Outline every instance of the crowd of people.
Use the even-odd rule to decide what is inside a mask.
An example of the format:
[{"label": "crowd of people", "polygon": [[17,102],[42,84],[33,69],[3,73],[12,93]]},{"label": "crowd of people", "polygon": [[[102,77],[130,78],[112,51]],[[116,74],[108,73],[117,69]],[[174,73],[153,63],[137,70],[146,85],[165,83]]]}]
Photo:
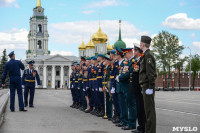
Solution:
[{"label": "crowd of people", "polygon": [[134,44],[133,48],[123,48],[115,47],[115,49],[110,51],[107,55],[99,54],[96,56],[86,58],[82,57],[80,62],[75,62],[71,65],[72,71],[70,78],[70,86],[72,97],[73,104],[71,106],[72,108],[79,109],[87,113],[110,120],[117,126],[124,130],[131,130],[135,133],[156,133],[156,119],[155,104],[154,100],[155,92],[156,66],[155,59],[149,49],[151,42],[151,38],[147,36],[142,36],[141,39],[140,44]]}]

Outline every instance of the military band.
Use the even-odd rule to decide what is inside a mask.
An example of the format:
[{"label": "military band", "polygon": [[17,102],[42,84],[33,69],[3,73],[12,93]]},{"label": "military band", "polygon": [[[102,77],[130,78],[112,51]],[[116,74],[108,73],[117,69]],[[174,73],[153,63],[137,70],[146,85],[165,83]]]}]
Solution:
[{"label": "military band", "polygon": [[[80,103],[81,110],[96,116],[112,121],[115,125],[119,127],[123,130],[132,130],[133,133],[156,133],[156,117],[154,97],[155,95],[155,90],[156,68],[155,59],[149,49],[151,42],[151,38],[147,36],[142,36],[140,44],[134,44],[132,48],[124,48],[116,47],[115,50],[111,50],[107,55],[99,54],[95,56],[87,58],[85,64],[85,58],[81,56],[81,61],[77,68],[72,67],[71,80],[71,88],[73,103],[77,106],[77,102]],[[78,89],[76,89],[76,81],[78,84]],[[87,101],[86,107],[82,105]],[[79,97],[79,101],[75,100]],[[84,90],[82,91],[75,91],[77,90]],[[75,77],[73,78],[74,73],[75,73]],[[71,107],[76,108],[76,106]]]}]

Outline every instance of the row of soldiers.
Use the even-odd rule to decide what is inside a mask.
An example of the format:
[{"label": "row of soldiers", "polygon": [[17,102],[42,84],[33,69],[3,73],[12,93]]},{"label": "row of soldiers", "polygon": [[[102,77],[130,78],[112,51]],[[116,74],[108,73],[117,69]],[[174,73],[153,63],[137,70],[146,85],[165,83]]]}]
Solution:
[{"label": "row of soldiers", "polygon": [[[134,48],[120,48],[116,47],[116,49],[110,51],[108,55],[99,54],[97,57],[95,56],[88,58],[81,57],[80,63],[76,62],[72,63],[72,71],[70,79],[70,85],[72,96],[73,104],[70,106],[73,108],[80,109],[86,113],[90,113],[99,117],[110,120],[118,126],[125,130],[131,130],[135,133],[156,133],[156,116],[154,99],[155,91],[156,67],[155,60],[152,54],[149,49],[151,41],[151,38],[147,36],[143,36],[142,35],[140,45],[135,43]],[[138,120],[138,125],[136,128],[136,120]]]}]

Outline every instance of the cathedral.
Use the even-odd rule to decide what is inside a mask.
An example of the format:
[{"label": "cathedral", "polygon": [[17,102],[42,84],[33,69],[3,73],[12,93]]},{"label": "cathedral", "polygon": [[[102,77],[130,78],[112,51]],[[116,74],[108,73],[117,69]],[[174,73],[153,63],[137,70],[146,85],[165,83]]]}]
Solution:
[{"label": "cathedral", "polygon": [[[71,65],[73,61],[78,61],[79,59],[78,57],[74,56],[51,55],[49,54],[51,53],[48,47],[48,40],[49,36],[47,26],[47,16],[44,15],[44,8],[42,8],[40,0],[37,0],[37,5],[33,10],[33,15],[30,19],[30,30],[28,36],[28,49],[26,52],[26,58],[23,62],[26,68],[28,68],[28,66],[27,62],[31,60],[35,60],[35,68],[38,72],[40,76],[41,84],[40,88],[68,88],[70,81]],[[38,88],[38,86],[35,87]]]},{"label": "cathedral", "polygon": [[121,40],[121,19],[119,22],[119,37],[118,41],[117,41],[111,46],[109,42],[107,44],[108,39],[107,35],[103,32],[99,24],[99,28],[97,32],[93,34],[92,39],[89,40],[88,44],[85,45],[83,41],[79,47],[79,57],[86,57],[97,56],[99,54],[107,54],[107,52],[111,51],[111,50],[116,48],[117,47],[122,48],[126,48],[126,46],[125,42]]}]

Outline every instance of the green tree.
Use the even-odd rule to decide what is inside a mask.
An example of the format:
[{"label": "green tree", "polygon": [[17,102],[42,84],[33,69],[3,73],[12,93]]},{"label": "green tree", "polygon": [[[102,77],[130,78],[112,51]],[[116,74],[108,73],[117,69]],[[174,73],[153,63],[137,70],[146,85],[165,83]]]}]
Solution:
[{"label": "green tree", "polygon": [[[4,49],[3,54],[1,58],[0,69],[0,75],[2,76],[3,71],[6,63],[7,63],[8,59],[7,58],[6,49]],[[5,81],[6,87],[8,87],[9,83],[9,81],[7,77]]]},{"label": "green tree", "polygon": [[[191,71],[193,72],[192,75],[193,79],[192,77],[193,81],[193,90],[194,88],[195,82],[198,72],[199,70],[200,72],[200,56],[197,54],[193,56],[191,60]],[[188,61],[188,65],[186,67],[186,71],[189,72],[190,70],[190,61]]]},{"label": "green tree", "polygon": [[[170,33],[166,31],[161,31],[157,36],[153,38],[152,42],[152,46],[155,57],[157,62],[157,66],[160,70],[160,74],[163,74],[165,77],[165,81],[167,81],[165,85],[168,89],[170,85],[171,74],[171,70],[174,68],[175,69],[177,64],[177,60],[179,60],[181,59],[180,55],[181,55],[184,48],[181,44],[180,46],[179,40],[177,36]],[[168,74],[168,78],[167,80],[167,76]]]}]

